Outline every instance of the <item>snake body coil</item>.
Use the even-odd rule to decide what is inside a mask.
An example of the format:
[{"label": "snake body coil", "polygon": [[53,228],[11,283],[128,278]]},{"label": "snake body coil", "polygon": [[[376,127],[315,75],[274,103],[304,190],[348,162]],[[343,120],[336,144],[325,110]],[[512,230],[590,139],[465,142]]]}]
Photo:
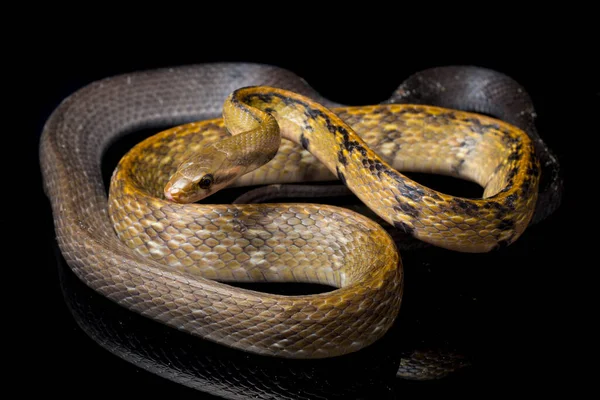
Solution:
[{"label": "snake body coil", "polygon": [[[162,189],[201,126],[204,139],[216,141],[226,133],[216,121],[178,127],[149,139],[119,165],[111,186],[111,213],[120,241],[110,220],[99,168],[102,152],[115,137],[142,127],[181,123],[216,117],[224,98],[239,87],[259,84],[280,87],[304,94],[307,98],[277,90],[267,93],[258,91],[238,92],[246,104],[273,113],[284,131],[323,161],[330,171],[313,165],[304,172],[288,171],[289,182],[309,176],[321,180],[336,174],[364,201],[375,204],[375,210],[391,223],[435,244],[464,251],[485,251],[518,238],[533,215],[539,174],[531,141],[522,132],[500,121],[432,107],[396,106],[339,109],[337,116],[313,104],[309,98],[334,107],[291,73],[272,67],[244,64],[215,64],[146,72],[106,79],[88,86],[65,100],[46,123],[41,142],[41,159],[46,191],[52,202],[59,245],[71,269],[91,287],[127,308],[180,329],[229,346],[264,354],[303,358],[332,356],[357,350],[382,336],[394,320],[401,300],[402,276],[400,261],[388,234],[371,221],[341,208],[310,205],[180,205],[162,199]],[[430,143],[439,143],[434,153],[415,169],[449,173],[475,180],[485,187],[484,200],[457,199],[429,190],[393,172],[392,167],[411,169],[409,154],[420,145],[409,146],[428,135]],[[360,132],[362,121],[365,130],[404,110],[406,129],[398,129],[404,145],[399,158],[389,155],[389,165],[348,132],[345,122]],[[250,279],[319,281],[341,287],[333,292],[310,296],[277,296],[233,288],[205,277],[226,280]],[[446,123],[457,127],[449,141],[440,143],[436,136]],[[266,171],[259,170],[243,178],[252,183]],[[257,115],[240,104],[236,107],[249,115]],[[442,151],[446,156],[441,163],[436,156]],[[476,156],[484,153],[488,159],[484,162]],[[299,132],[298,125],[313,133]],[[154,175],[149,166],[159,166]],[[387,195],[375,198],[375,191]]]}]

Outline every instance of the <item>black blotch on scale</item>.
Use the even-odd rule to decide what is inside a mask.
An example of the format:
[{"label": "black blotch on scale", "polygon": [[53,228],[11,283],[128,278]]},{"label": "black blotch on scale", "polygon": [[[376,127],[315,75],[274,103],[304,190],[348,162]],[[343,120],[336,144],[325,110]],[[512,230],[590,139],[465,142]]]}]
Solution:
[{"label": "black blotch on scale", "polygon": [[302,147],[306,150],[308,150],[309,144],[310,143],[308,137],[307,139],[303,133],[300,136],[300,143]]},{"label": "black blotch on scale", "polygon": [[346,179],[343,173],[340,171],[339,166],[336,166],[336,173],[341,182],[345,185],[346,185]]},{"label": "black blotch on scale", "polygon": [[252,94],[247,96],[248,99],[253,98],[251,97],[257,98],[263,103],[272,103],[273,99],[273,95],[272,94],[260,93],[254,93]]},{"label": "black blotch on scale", "polygon": [[510,230],[514,230],[515,226],[515,222],[509,219],[503,219],[497,226],[497,228],[503,231]]},{"label": "black blotch on scale", "polygon": [[395,221],[394,220],[393,225],[395,228],[404,232],[412,235],[414,231],[414,228],[402,221]]},{"label": "black blotch on scale", "polygon": [[492,129],[496,130],[500,130],[500,126],[496,124],[483,124],[480,120],[476,118],[472,118],[468,117],[463,119],[463,121],[468,123],[468,128],[473,132],[482,135],[488,131]]},{"label": "black blotch on scale", "polygon": [[458,163],[452,166],[452,172],[457,175],[459,175],[460,171],[462,168],[465,162],[465,161],[464,157],[463,159],[460,159]]},{"label": "black blotch on scale", "polygon": [[315,120],[320,117],[324,121],[327,128],[333,134],[339,132],[343,134],[347,130],[333,123],[326,113],[320,110],[313,108],[303,101],[285,96],[278,93],[273,93],[269,94],[252,94],[247,97],[249,98],[256,97],[260,100],[266,103],[272,102],[274,98],[279,98],[285,105],[289,106],[293,105],[300,106],[304,111],[305,117],[310,120]]},{"label": "black blotch on scale", "polygon": [[[408,215],[414,218],[418,218],[420,214],[419,210],[415,207],[406,202],[399,201],[399,203],[393,207],[395,211]],[[398,198],[395,199],[398,201]]]},{"label": "black blotch on scale", "polygon": [[470,201],[458,198],[453,198],[450,203],[450,206],[455,212],[459,213],[463,213],[463,211],[466,215],[473,216],[477,216],[479,213],[477,206]]},{"label": "black blotch on scale", "polygon": [[506,207],[510,208],[508,209],[513,209],[515,200],[517,200],[518,196],[514,193],[506,197]]}]

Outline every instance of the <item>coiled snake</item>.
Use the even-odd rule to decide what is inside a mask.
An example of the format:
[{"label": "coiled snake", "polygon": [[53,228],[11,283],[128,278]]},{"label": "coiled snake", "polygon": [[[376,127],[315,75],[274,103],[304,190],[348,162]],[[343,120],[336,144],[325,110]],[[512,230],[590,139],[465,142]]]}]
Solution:
[{"label": "coiled snake", "polygon": [[[392,323],[401,303],[402,271],[396,248],[387,233],[367,218],[341,208],[302,204],[246,205],[181,205],[162,198],[163,188],[189,149],[197,146],[191,140],[201,127],[203,139],[218,147],[217,140],[225,135],[222,123],[216,120],[177,127],[145,141],[126,157],[114,173],[109,203],[101,180],[100,163],[103,150],[118,136],[143,127],[174,125],[217,117],[224,99],[235,91],[228,104],[233,134],[251,128],[259,139],[280,126],[284,134],[315,154],[330,170],[312,164],[307,154],[281,149],[262,158],[285,157],[289,162],[283,171],[289,182],[309,178],[328,179],[333,171],[365,202],[375,201],[374,209],[386,220],[422,239],[454,250],[483,251],[514,241],[527,226],[535,207],[539,172],[533,146],[542,162],[542,185],[534,219],[551,212],[558,205],[557,188],[560,184],[557,164],[533,129],[525,133],[503,122],[486,117],[432,107],[395,105],[337,109],[334,114],[314,102],[336,107],[288,71],[268,66],[245,64],[210,64],[129,74],[96,82],[68,97],[49,118],[42,135],[40,152],[46,192],[51,200],[59,246],[70,267],[89,286],[123,306],[174,327],[232,347],[263,354],[300,358],[328,357],[358,350],[381,337]],[[452,174],[472,179],[486,187],[483,200],[458,199],[429,190],[395,172],[391,167]],[[280,296],[253,292],[208,279],[229,280],[251,279],[316,281],[341,287],[337,291],[309,296]],[[425,97],[427,84],[436,74],[457,76],[465,68],[426,71],[405,82],[392,98],[406,100],[411,92]],[[368,131],[391,138],[379,145],[388,159],[380,159],[351,129],[362,131],[368,144]],[[207,185],[206,174],[192,178],[181,171],[188,181],[205,188],[220,182],[222,172],[233,177],[231,169],[212,173]],[[263,175],[275,174],[262,167],[240,179],[255,183]],[[265,85],[290,90],[298,94],[275,89],[236,89],[254,85]],[[253,141],[244,133],[232,137],[239,141]],[[416,162],[411,153],[425,154],[432,153]],[[474,69],[469,73],[485,75],[489,71]],[[249,168],[239,161],[235,172]],[[387,193],[387,197],[375,197],[376,192]],[[262,107],[267,115],[250,107]]]}]

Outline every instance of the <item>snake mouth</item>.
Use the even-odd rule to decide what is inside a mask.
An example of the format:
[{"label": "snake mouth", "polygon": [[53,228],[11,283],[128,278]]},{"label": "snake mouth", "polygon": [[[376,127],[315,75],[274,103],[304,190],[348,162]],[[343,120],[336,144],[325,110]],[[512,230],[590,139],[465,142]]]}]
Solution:
[{"label": "snake mouth", "polygon": [[167,182],[167,183],[164,188],[163,192],[164,198],[170,201],[175,201],[174,197],[172,193],[172,186],[173,186],[171,182]]},{"label": "snake mouth", "polygon": [[192,202],[193,197],[193,193],[189,193],[188,188],[186,188],[186,184],[188,184],[188,179],[173,179],[165,185],[163,192],[164,198],[170,201],[178,203],[188,203]]}]

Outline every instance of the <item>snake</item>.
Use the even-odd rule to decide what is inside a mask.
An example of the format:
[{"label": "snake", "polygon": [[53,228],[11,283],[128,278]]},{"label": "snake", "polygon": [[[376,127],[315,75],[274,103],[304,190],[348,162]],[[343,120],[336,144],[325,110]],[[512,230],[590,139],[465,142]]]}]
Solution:
[{"label": "snake", "polygon": [[[237,205],[178,204],[175,191],[164,191],[171,176],[191,182],[186,173],[186,150],[219,149],[228,157],[222,138],[239,150],[241,141],[263,141],[276,130],[297,142],[295,151],[261,151],[259,158],[271,162],[239,178],[235,184],[254,183],[269,173],[264,168],[283,156],[295,166],[310,166],[303,172],[289,166],[287,180],[339,178],[375,209],[381,217],[414,236],[455,251],[488,251],[515,241],[529,223],[557,208],[560,178],[551,173],[538,192],[538,159],[542,160],[541,174],[558,170],[557,162],[534,130],[525,131],[500,120],[476,114],[430,106],[394,104],[345,108],[324,98],[296,75],[278,67],[240,63],[220,63],[136,72],[100,80],[77,91],[61,103],[46,122],[40,142],[40,158],[46,195],[50,198],[59,247],[70,268],[88,286],[122,306],[178,329],[233,348],[265,355],[298,358],[330,357],[357,351],[379,339],[393,323],[401,302],[403,283],[402,262],[389,235],[375,222],[343,208],[311,204],[259,204]],[[486,188],[482,199],[460,199],[433,191],[396,172],[394,167],[449,174],[474,180]],[[141,143],[116,167],[108,200],[100,171],[102,153],[117,138],[134,130],[167,125],[176,126]],[[226,282],[245,279],[319,282],[339,287],[331,292],[305,296],[272,295],[234,287]],[[368,147],[368,137],[360,138],[361,128],[382,134],[398,133],[402,157],[386,161]],[[248,160],[201,177],[191,186],[206,190],[260,163]],[[407,98],[413,84],[430,74],[451,75],[465,70],[463,66],[426,72],[406,81],[390,99]],[[433,148],[433,156],[417,163],[405,155],[416,150],[422,154],[427,145]],[[224,100],[230,123],[226,128],[219,116]],[[305,160],[316,155],[324,164]],[[476,229],[455,230],[473,223]],[[185,188],[175,180],[169,187]],[[392,139],[386,145],[399,151]],[[200,133],[200,144],[190,141]],[[442,131],[451,125],[450,136]]]}]

